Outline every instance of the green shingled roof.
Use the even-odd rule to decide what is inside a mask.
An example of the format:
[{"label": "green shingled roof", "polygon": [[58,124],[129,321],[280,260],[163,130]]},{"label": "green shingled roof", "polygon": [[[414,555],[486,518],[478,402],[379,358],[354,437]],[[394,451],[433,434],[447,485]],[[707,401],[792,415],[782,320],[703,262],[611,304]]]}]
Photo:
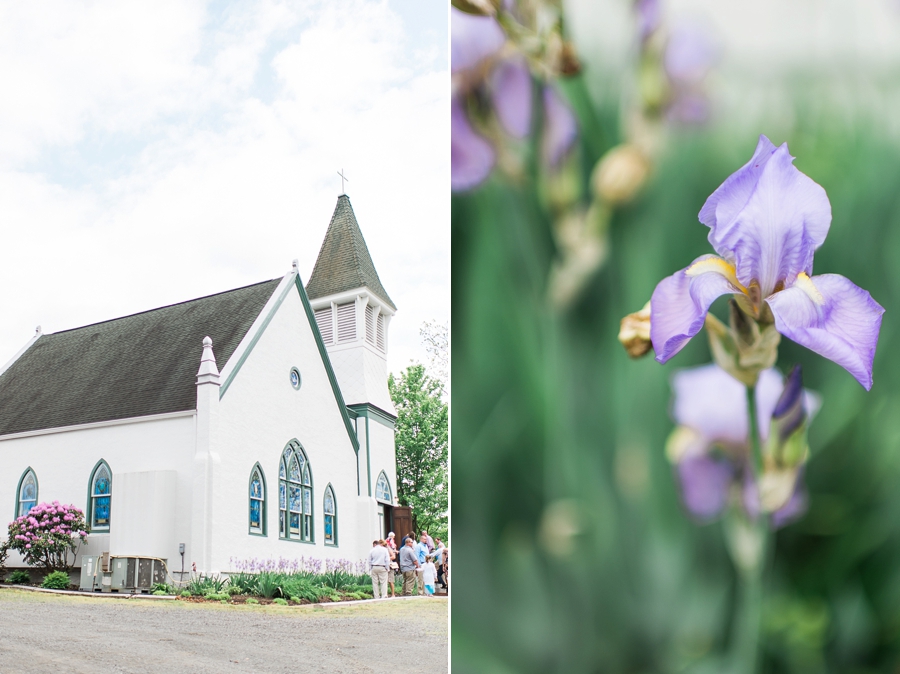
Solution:
[{"label": "green shingled roof", "polygon": [[396,307],[382,285],[356,219],[348,195],[340,195],[309,281],[306,287],[308,298],[314,299],[362,287],[366,287],[396,311]]},{"label": "green shingled roof", "polygon": [[275,279],[253,285],[84,327],[42,336],[0,377],[0,435],[43,429],[196,409],[195,375],[199,367],[203,337],[210,335],[219,368],[227,362],[282,279]]}]

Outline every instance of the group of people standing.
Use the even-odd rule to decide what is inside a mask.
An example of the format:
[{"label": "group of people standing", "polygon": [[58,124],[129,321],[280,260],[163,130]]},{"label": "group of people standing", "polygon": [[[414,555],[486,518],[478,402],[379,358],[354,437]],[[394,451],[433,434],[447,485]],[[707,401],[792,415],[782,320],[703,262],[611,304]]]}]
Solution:
[{"label": "group of people standing", "polygon": [[426,531],[422,531],[417,544],[413,534],[405,535],[398,549],[393,532],[389,533],[387,538],[373,541],[373,547],[368,560],[375,598],[387,598],[387,589],[390,588],[391,598],[396,596],[395,580],[397,572],[402,574],[402,594],[406,597],[417,592],[419,595],[432,596],[438,584],[448,589],[449,569],[449,548],[445,547],[440,538],[432,539]]}]

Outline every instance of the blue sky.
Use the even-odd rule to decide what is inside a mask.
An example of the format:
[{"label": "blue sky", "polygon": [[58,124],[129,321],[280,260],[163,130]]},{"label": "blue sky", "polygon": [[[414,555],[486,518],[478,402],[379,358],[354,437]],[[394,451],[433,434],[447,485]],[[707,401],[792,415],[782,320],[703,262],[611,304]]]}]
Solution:
[{"label": "blue sky", "polygon": [[0,103],[0,207],[5,244],[0,250],[0,362],[15,353],[39,324],[49,333],[283,275],[298,257],[303,278],[308,278],[340,189],[339,168],[346,170],[348,192],[382,281],[401,311],[392,323],[389,369],[397,371],[413,359],[426,361],[417,330],[426,319],[449,319],[449,164],[447,6],[443,0],[299,0],[295,2],[155,2],[131,6],[116,2],[17,4],[0,7],[0,85],[7,94]]}]

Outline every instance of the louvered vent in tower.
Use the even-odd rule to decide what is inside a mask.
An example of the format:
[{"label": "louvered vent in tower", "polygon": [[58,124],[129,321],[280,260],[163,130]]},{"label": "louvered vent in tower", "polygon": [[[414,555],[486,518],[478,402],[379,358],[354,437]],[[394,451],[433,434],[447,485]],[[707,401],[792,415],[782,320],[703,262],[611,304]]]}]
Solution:
[{"label": "louvered vent in tower", "polygon": [[376,342],[376,320],[378,315],[375,308],[371,306],[366,306],[366,341],[374,346]]},{"label": "louvered vent in tower", "polygon": [[334,340],[333,329],[333,316],[331,306],[314,311],[318,327],[324,343],[327,345],[332,344]]},{"label": "louvered vent in tower", "polygon": [[337,305],[338,343],[356,340],[356,306],[354,301],[349,303]]}]

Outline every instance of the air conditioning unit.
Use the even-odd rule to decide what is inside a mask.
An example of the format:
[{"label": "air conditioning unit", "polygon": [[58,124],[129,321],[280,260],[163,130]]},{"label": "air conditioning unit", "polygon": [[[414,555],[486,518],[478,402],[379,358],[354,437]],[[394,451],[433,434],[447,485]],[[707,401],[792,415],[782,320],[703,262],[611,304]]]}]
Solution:
[{"label": "air conditioning unit", "polygon": [[115,557],[110,559],[111,581],[108,591],[113,592],[121,592],[150,593],[154,584],[166,582],[166,560],[149,558],[125,557]]},{"label": "air conditioning unit", "polygon": [[79,589],[83,591],[92,591],[96,592],[105,591],[109,591],[111,586],[111,575],[108,571],[109,557],[109,553],[105,553],[100,556],[84,556],[82,559],[81,576]]}]

